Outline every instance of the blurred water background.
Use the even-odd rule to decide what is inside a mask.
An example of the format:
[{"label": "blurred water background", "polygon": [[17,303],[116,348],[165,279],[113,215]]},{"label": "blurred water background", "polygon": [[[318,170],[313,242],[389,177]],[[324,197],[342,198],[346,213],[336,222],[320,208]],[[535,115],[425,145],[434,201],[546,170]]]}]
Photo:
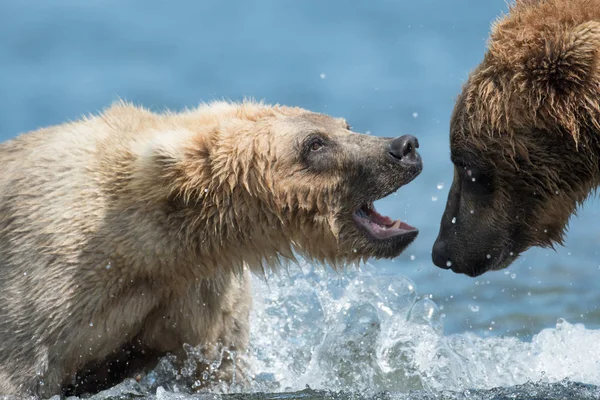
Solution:
[{"label": "blurred water background", "polygon": [[[567,245],[556,250],[531,249],[507,270],[488,273],[475,279],[438,269],[429,260],[452,177],[447,130],[454,101],[470,71],[482,59],[491,22],[509,8],[504,0],[457,0],[299,1],[279,0],[229,1],[29,0],[0,1],[0,141],[42,126],[61,123],[101,110],[120,98],[155,110],[191,108],[202,102],[221,99],[240,100],[247,97],[304,108],[346,118],[356,131],[384,136],[417,135],[425,169],[417,180],[376,205],[381,213],[401,218],[421,229],[416,242],[396,260],[372,262],[366,272],[342,274],[316,272],[310,265],[268,282],[256,281],[252,348],[265,379],[281,383],[275,390],[299,390],[311,382],[313,387],[386,390],[424,389],[435,390],[507,386],[533,381],[556,382],[564,378],[596,385],[600,385],[600,313],[599,203],[593,197],[571,222]],[[380,325],[373,338],[376,369],[390,374],[387,384],[370,376],[363,384],[314,380],[315,372],[340,370],[326,363],[296,372],[291,364],[314,364],[316,348],[336,348],[329,340],[334,331],[340,348],[348,348],[346,327],[360,326],[361,318],[377,320]],[[402,304],[390,302],[392,313],[402,311],[408,325],[387,325],[379,300],[366,299],[355,293],[356,287],[375,285],[371,293],[382,293],[390,282],[403,293]],[[434,347],[414,352],[432,359],[445,360],[445,365],[417,362],[417,357],[386,353],[386,341],[397,343],[399,329],[412,338],[413,351],[420,343]],[[304,296],[313,296],[321,311],[289,321]],[[410,318],[410,308],[415,301],[430,331],[424,334]],[[407,365],[417,363],[417,383],[402,381]],[[327,321],[350,311],[361,314],[349,323]],[[268,341],[263,332],[277,331],[282,323],[289,334]],[[367,356],[359,341],[358,359]],[[470,378],[451,377],[457,370]],[[344,289],[333,295],[331,286]],[[281,308],[290,313],[276,316]],[[294,373],[276,375],[286,369]],[[531,367],[516,371],[512,367]]]}]

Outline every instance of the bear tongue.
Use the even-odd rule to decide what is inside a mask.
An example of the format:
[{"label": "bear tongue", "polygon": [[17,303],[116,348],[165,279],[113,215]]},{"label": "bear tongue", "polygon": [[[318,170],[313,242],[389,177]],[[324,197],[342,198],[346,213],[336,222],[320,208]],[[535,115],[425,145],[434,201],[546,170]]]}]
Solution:
[{"label": "bear tongue", "polygon": [[367,209],[366,215],[371,222],[391,231],[399,231],[397,230],[407,231],[414,230],[414,227],[400,220],[392,220],[390,217],[381,215],[372,206]]},{"label": "bear tongue", "polygon": [[415,228],[399,220],[395,221],[389,225],[381,225],[373,220],[368,218],[368,222],[364,225],[375,238],[380,239],[385,239],[389,238],[414,230]]},{"label": "bear tongue", "polygon": [[373,237],[382,240],[406,233],[406,232],[415,230],[415,228],[399,220],[395,220],[395,221],[388,217],[380,214],[375,210],[372,203],[364,206],[354,215],[356,222],[358,223],[368,230]]}]

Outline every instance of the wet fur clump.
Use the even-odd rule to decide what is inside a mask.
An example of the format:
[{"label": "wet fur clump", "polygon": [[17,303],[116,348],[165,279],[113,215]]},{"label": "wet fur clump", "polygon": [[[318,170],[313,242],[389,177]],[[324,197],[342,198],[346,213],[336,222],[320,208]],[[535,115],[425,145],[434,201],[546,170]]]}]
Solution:
[{"label": "wet fur clump", "polygon": [[494,24],[484,60],[471,74],[456,103],[450,127],[451,158],[455,166],[455,175],[433,254],[436,265],[473,276],[492,270],[507,267],[521,253],[531,246],[549,246],[562,242],[569,218],[600,182],[600,0],[521,0],[512,5],[509,13]]}]

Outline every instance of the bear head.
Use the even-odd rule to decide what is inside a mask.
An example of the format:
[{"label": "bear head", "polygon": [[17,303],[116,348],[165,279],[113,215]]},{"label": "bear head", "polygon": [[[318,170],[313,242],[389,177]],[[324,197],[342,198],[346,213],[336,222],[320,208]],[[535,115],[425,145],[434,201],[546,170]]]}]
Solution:
[{"label": "bear head", "polygon": [[472,276],[507,267],[524,251],[533,246],[550,246],[561,242],[570,216],[599,182],[600,132],[600,0],[521,0],[511,7],[510,13],[493,27],[488,49],[483,61],[471,74],[456,102],[450,126],[451,159],[454,165],[454,176],[438,237],[433,247],[432,258],[437,266]]},{"label": "bear head", "polygon": [[[180,239],[178,244],[199,255],[204,265],[242,267],[244,263],[254,270],[278,264],[284,259],[294,259],[295,252],[310,260],[335,266],[368,258],[396,257],[417,237],[418,230],[406,223],[378,214],[373,205],[374,201],[389,195],[415,178],[423,168],[416,138],[407,135],[396,138],[383,138],[352,132],[346,121],[298,108],[265,105],[261,103],[246,102],[241,104],[215,103],[191,112],[189,128],[174,132],[159,132],[143,153],[143,173],[137,181],[141,197],[151,196],[150,203],[162,203]],[[153,188],[142,193],[149,185]]]}]

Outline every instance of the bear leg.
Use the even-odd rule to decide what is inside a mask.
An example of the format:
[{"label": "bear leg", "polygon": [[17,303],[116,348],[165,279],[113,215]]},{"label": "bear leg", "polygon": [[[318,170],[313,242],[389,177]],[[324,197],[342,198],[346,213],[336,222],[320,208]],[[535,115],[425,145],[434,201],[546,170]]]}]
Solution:
[{"label": "bear leg", "polygon": [[157,353],[171,353],[175,355],[178,363],[189,362],[193,358],[196,362],[196,380],[202,382],[202,386],[218,382],[225,383],[247,384],[249,380],[247,368],[240,354],[246,350],[249,338],[249,315],[251,307],[251,280],[249,271],[245,271],[242,275],[230,274],[209,280],[200,281],[192,285],[185,295],[177,297],[173,302],[153,313],[140,336],[140,340],[146,348]]}]

